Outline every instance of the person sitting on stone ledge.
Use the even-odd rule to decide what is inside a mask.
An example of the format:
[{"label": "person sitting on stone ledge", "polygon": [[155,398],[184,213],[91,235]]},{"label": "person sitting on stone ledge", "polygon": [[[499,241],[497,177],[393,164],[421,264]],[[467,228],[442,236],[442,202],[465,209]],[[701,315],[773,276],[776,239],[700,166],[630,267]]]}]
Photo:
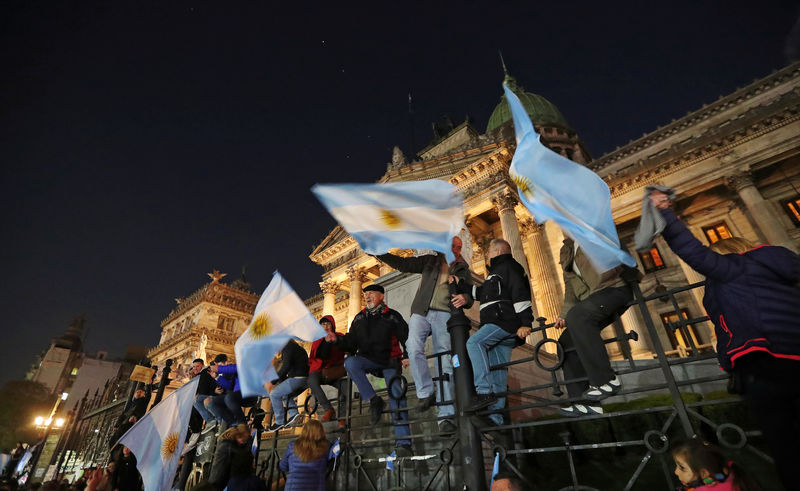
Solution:
[{"label": "person sitting on stone ledge", "polygon": [[572,404],[558,410],[561,415],[574,417],[604,413],[599,401],[618,393],[621,388],[621,382],[614,372],[600,332],[618,316],[624,313],[633,297],[631,288],[627,281],[636,281],[642,277],[638,270],[622,265],[605,272],[599,272],[593,267],[588,258],[571,238],[565,238],[560,253],[560,263],[562,268],[565,287],[565,295],[561,313],[555,322],[554,328],[566,328],[558,340],[565,351],[562,369],[565,381],[589,377],[587,381],[575,381],[565,384]]},{"label": "person sitting on stone ledge", "polygon": [[[281,351],[281,363],[277,371],[277,378],[266,384],[272,406],[274,417],[274,423],[270,426],[269,431],[274,431],[295,424],[300,417],[296,402],[296,392],[303,390],[307,385],[307,378],[309,373],[308,356],[304,348],[291,339]],[[289,414],[288,421],[284,406],[285,402],[288,406]]]},{"label": "person sitting on stone ledge", "polygon": [[192,362],[192,370],[195,375],[199,377],[199,380],[193,407],[205,421],[204,432],[209,431],[215,427],[217,423],[215,415],[209,411],[206,405],[214,397],[217,386],[216,380],[209,372],[209,367],[205,367],[205,360],[198,358]]},{"label": "person sitting on stone ledge", "polygon": [[[507,367],[493,370],[489,367],[510,361],[512,351],[515,346],[521,345],[530,333],[533,319],[530,286],[525,270],[512,256],[510,244],[502,239],[492,239],[487,255],[489,275],[482,286],[472,286],[472,295],[480,304],[480,329],[467,340],[466,347],[472,365],[477,396],[466,410],[475,411],[488,407],[493,410],[502,410],[505,406],[506,398],[494,394],[507,391]],[[452,296],[452,303],[457,309],[466,306],[469,299],[463,289],[467,286],[459,282],[456,289],[461,292]],[[503,415],[496,412],[489,415],[489,419],[496,425],[503,425]],[[450,281],[458,281],[452,276]]]},{"label": "person sitting on stone ledge", "polygon": [[[309,369],[308,386],[318,403],[324,411],[320,421],[325,422],[330,421],[336,418],[336,414],[321,385],[328,385],[338,387],[339,382],[346,373],[344,366],[344,352],[324,338],[312,342],[308,362]],[[335,320],[331,315],[325,315],[320,320],[321,325],[327,334],[333,333],[340,337],[344,334],[336,333]]]},{"label": "person sitting on stone ledge", "polygon": [[[401,373],[402,368],[408,367],[408,355],[404,351],[408,333],[408,325],[399,313],[384,304],[384,290],[382,286],[373,284],[364,288],[366,307],[356,315],[347,334],[341,337],[331,333],[326,336],[326,340],[335,344],[343,350],[353,354],[345,359],[345,368],[352,381],[356,384],[362,399],[370,402],[370,425],[376,425],[380,419],[385,403],[377,394],[367,378],[367,373],[382,376],[388,386],[393,378]],[[393,427],[398,455],[403,456],[411,455],[410,428],[407,423],[408,419],[408,411],[400,411],[392,417],[402,423]],[[407,406],[405,395],[398,402],[390,393],[389,402],[391,410],[403,409]],[[398,395],[402,392],[399,376],[390,387],[392,394]]]},{"label": "person sitting on stone ledge", "polygon": [[[443,253],[436,253],[406,258],[388,254],[375,256],[380,260],[401,272],[421,274],[421,280],[411,306],[411,316],[409,322],[409,335],[407,345],[411,370],[415,383],[417,397],[420,401],[417,409],[421,412],[428,410],[435,402],[452,401],[451,383],[453,372],[450,354],[441,357],[442,372],[449,379],[435,385],[441,388],[441,392],[435,390],[425,350],[425,345],[428,335],[432,337],[434,353],[450,352],[451,348],[450,335],[447,328],[447,322],[450,317],[450,297],[448,285],[448,276],[454,275],[467,285],[471,285],[471,275],[469,266],[461,255],[462,241],[457,235],[452,238],[451,249],[455,256],[455,260],[448,265]],[[455,428],[452,421],[454,410],[452,403],[439,406],[438,412],[440,429],[451,433]],[[443,375],[438,373],[438,362],[434,359],[434,368],[437,376]]]}]

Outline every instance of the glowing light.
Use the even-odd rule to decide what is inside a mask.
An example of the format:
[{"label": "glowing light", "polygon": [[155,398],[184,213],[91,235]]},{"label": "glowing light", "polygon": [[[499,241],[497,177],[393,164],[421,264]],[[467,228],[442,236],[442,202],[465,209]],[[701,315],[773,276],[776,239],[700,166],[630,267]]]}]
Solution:
[{"label": "glowing light", "polygon": [[39,426],[43,425],[44,421],[44,418],[41,416],[37,416],[35,419],[35,423],[38,427]]},{"label": "glowing light", "polygon": [[52,423],[52,418],[48,418],[44,421],[44,425],[46,426],[50,426]]},{"label": "glowing light", "polygon": [[63,427],[63,426],[65,422],[63,418],[57,418],[55,422],[56,427]]},{"label": "glowing light", "polygon": [[61,400],[63,401],[67,400],[69,394],[67,392],[63,392],[61,396]]}]

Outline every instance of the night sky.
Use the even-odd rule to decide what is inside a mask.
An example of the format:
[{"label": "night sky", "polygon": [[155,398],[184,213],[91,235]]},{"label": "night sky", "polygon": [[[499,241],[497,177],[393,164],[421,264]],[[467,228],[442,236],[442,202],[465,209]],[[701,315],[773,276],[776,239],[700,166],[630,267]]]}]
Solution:
[{"label": "night sky", "polygon": [[[0,8],[0,148],[3,226],[2,341],[3,381],[22,376],[35,356],[79,314],[87,316],[87,350],[103,349],[120,356],[127,344],[156,345],[161,321],[175,305],[173,298],[187,296],[209,280],[205,273],[217,268],[235,280],[244,264],[254,289],[260,293],[278,268],[303,298],[317,293],[321,270],[307,256],[335,224],[308,191],[315,182],[371,182],[382,176],[396,144],[409,156],[431,142],[431,123],[446,114],[458,125],[469,114],[481,132],[502,93],[498,49],[521,85],[556,104],[596,158],[787,64],[786,41],[798,14],[794,2],[486,2],[379,2],[348,10],[341,6],[318,8],[307,2],[114,2],[84,1],[7,1]],[[413,98],[413,125],[409,117],[408,92]],[[395,9],[374,10],[381,3],[398,5]]]}]

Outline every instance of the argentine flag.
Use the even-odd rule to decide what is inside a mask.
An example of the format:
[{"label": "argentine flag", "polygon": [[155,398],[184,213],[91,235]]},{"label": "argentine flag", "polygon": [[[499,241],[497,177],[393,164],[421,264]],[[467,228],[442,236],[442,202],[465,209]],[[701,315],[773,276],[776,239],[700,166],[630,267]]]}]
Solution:
[{"label": "argentine flag", "polygon": [[504,84],[505,94],[512,113],[517,142],[517,146],[509,171],[511,179],[516,183],[521,200],[539,224],[551,219],[558,224],[564,233],[576,241],[598,271],[602,273],[623,264],[633,267],[637,264],[631,255],[621,249],[610,206],[610,192],[605,182],[591,170],[554,152],[541,143],[540,136],[535,130],[528,115],[516,95]]},{"label": "argentine flag", "polygon": [[464,225],[462,204],[463,198],[455,186],[444,180],[430,180],[375,184],[360,184],[314,185],[311,190],[341,226],[356,240],[363,251],[369,254],[384,254],[393,248],[410,249],[430,249],[445,253],[449,262],[454,259],[451,249],[452,237],[458,235]]},{"label": "argentine flag", "polygon": [[162,491],[172,489],[178,463],[186,437],[199,377],[196,377],[165,398],[138,421],[119,439],[119,443],[129,448],[136,458],[138,469],[142,477],[145,491]]},{"label": "argentine flag", "polygon": [[250,326],[236,341],[235,346],[238,378],[243,398],[255,395],[268,396],[264,384],[277,377],[272,364],[272,359],[292,338],[309,342],[324,337],[326,333],[296,293],[276,270],[272,280],[262,295],[256,307]]}]

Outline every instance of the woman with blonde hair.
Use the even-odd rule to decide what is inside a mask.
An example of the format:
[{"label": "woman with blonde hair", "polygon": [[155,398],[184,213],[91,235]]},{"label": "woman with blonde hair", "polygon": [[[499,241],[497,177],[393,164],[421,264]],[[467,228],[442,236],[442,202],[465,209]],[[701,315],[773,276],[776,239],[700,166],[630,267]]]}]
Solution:
[{"label": "woman with blonde hair", "polygon": [[329,459],[330,444],[327,439],[323,425],[317,420],[310,420],[303,425],[300,437],[290,443],[280,463],[280,469],[288,474],[284,491],[325,491],[326,487],[325,483],[327,466]]},{"label": "woman with blonde hair", "polygon": [[654,189],[648,196],[666,223],[662,235],[672,250],[692,268],[706,277],[703,305],[715,328],[718,359],[722,368],[731,374],[733,391],[742,395],[760,424],[764,436],[771,449],[779,475],[787,489],[796,489],[795,467],[800,458],[800,357],[800,256],[784,247],[763,245],[755,246],[743,238],[725,239],[707,248],[691,233],[670,208],[671,200],[667,194]]}]

